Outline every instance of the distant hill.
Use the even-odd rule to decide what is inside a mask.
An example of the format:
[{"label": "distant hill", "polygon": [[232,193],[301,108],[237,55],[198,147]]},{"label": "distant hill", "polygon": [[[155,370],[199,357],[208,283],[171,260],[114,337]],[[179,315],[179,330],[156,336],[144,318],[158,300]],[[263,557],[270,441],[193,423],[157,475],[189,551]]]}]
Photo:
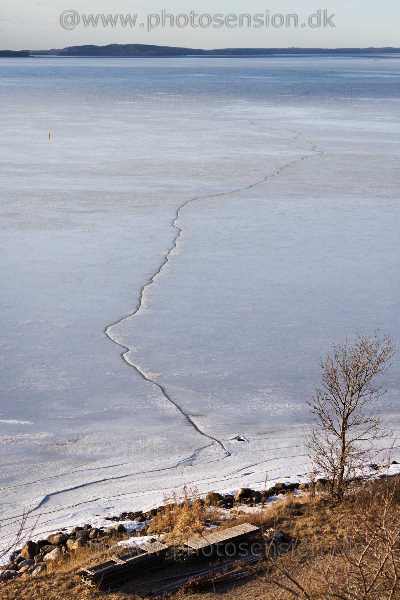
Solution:
[{"label": "distant hill", "polygon": [[400,49],[391,47],[377,48],[338,48],[334,49],[310,48],[232,48],[205,50],[180,47],[139,44],[111,44],[106,46],[90,45],[73,46],[60,49],[56,49],[33,51],[12,51],[6,50],[0,51],[0,57],[53,56],[78,57],[167,57],[190,56],[207,56],[211,57],[226,56],[234,57],[253,56],[313,55],[342,56],[382,55],[399,54]]},{"label": "distant hill", "polygon": [[27,50],[23,51],[0,50],[0,58],[3,57],[9,58],[12,57],[29,57],[31,54],[31,52]]},{"label": "distant hill", "polygon": [[36,52],[35,54],[41,54],[63,56],[92,56],[115,57],[132,57],[177,56],[204,55],[208,51],[180,47],[160,46],[155,45],[133,44],[112,44],[104,46],[88,45],[67,47],[63,49],[55,49],[47,51]]}]

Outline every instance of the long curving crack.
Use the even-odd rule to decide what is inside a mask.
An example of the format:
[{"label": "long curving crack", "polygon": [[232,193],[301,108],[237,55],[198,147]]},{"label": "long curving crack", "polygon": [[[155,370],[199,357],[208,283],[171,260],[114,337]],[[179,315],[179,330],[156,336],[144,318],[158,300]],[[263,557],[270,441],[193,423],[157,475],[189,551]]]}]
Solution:
[{"label": "long curving crack", "polygon": [[[231,456],[223,441],[199,427],[190,414],[186,412],[170,394],[164,385],[158,382],[145,372],[143,368],[130,359],[132,349],[120,341],[113,332],[113,329],[138,315],[143,309],[145,296],[147,291],[161,274],[166,266],[170,261],[171,256],[178,246],[183,230],[178,224],[182,213],[187,206],[199,201],[220,198],[249,191],[279,176],[282,172],[300,162],[317,155],[322,155],[323,151],[319,150],[315,144],[311,144],[309,152],[284,164],[262,178],[250,184],[222,192],[193,197],[187,200],[177,207],[174,218],[169,225],[176,230],[172,243],[163,257],[157,269],[145,283],[140,287],[137,303],[133,311],[107,326],[104,331],[105,335],[115,344],[122,348],[121,357],[128,365],[134,369],[143,380],[157,387],[163,396],[182,416],[198,434],[211,440],[211,444],[196,450],[189,459],[183,459],[182,463],[189,460],[202,450],[214,444],[218,445],[224,454],[224,458]],[[292,141],[296,139],[302,134],[296,133]]]},{"label": "long curving crack", "polygon": [[[157,269],[153,274],[140,288],[137,303],[133,311],[105,328],[104,333],[115,344],[122,348],[121,357],[129,366],[133,368],[143,380],[157,387],[163,396],[182,416],[198,434],[208,439],[210,443],[194,450],[191,456],[182,459],[177,463],[168,467],[156,469],[149,472],[158,472],[173,470],[195,459],[201,451],[215,444],[219,446],[224,454],[224,458],[229,457],[231,454],[224,444],[222,440],[203,430],[197,425],[192,416],[185,411],[171,396],[165,386],[153,379],[137,364],[130,360],[131,349],[116,338],[112,330],[123,322],[135,317],[143,308],[146,291],[156,280],[170,260],[171,255],[177,247],[183,230],[178,224],[182,211],[191,204],[198,201],[224,197],[251,190],[279,176],[282,172],[300,162],[319,155],[323,155],[324,151],[318,149],[315,144],[310,143],[310,148],[309,152],[294,159],[273,170],[270,174],[250,184],[222,192],[193,197],[182,203],[176,210],[175,215],[170,224],[176,231],[173,241],[161,261]],[[150,471],[129,473],[98,479],[64,489],[57,490],[46,495],[32,508],[27,512],[30,514],[44,507],[54,497],[69,491],[73,491],[111,481],[124,479],[142,474]],[[90,498],[92,499],[70,505],[74,507],[93,502],[102,498]],[[64,507],[58,508],[39,513],[41,515],[56,513]],[[6,521],[10,525],[10,519],[15,519],[18,515],[4,519],[0,519],[0,522]],[[231,476],[242,468],[226,475],[224,481]],[[292,141],[300,137],[301,133],[296,133]],[[261,462],[273,462],[276,458]],[[119,497],[126,494],[118,494],[111,497]]]}]

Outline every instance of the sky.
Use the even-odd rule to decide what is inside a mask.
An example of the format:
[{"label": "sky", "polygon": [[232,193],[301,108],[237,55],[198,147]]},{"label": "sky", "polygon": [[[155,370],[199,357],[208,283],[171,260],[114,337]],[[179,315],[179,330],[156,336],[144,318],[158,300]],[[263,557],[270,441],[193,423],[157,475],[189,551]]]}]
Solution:
[{"label": "sky", "polygon": [[337,0],[325,4],[311,0],[284,0],[278,4],[269,4],[267,0],[250,0],[233,4],[227,0],[202,0],[201,5],[189,0],[169,0],[168,5],[161,0],[115,0],[111,3],[106,0],[1,0],[0,11],[0,49],[44,49],[86,44],[135,43],[183,46],[195,48],[248,47],[343,47],[400,46],[400,0],[385,0],[381,3],[374,0]]}]

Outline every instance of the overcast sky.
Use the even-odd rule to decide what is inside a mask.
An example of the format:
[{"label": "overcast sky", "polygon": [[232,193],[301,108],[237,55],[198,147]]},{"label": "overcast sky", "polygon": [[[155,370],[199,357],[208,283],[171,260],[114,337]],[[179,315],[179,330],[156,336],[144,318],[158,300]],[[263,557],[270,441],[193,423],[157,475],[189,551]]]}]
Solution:
[{"label": "overcast sky", "polygon": [[[200,48],[239,47],[286,47],[290,46],[321,47],[400,46],[400,0],[384,0],[380,2],[369,0],[336,0],[328,4],[318,3],[314,0],[284,1],[273,5],[261,0],[249,0],[233,4],[225,0],[204,0],[196,5],[192,0],[170,0],[167,5],[160,0],[116,0],[112,2],[104,0],[1,0],[0,11],[0,49],[48,49],[83,44],[138,43],[185,46]],[[252,22],[252,27],[237,27],[234,18],[229,21],[230,25],[221,27],[219,19],[218,27],[207,26],[208,18],[206,12],[212,17],[217,13],[228,15],[248,13],[252,15],[268,13],[275,26],[260,26],[260,20]],[[120,23],[115,27],[104,27],[100,19],[97,27],[87,26],[83,21],[91,14],[138,14],[136,27],[123,27]],[[180,27],[172,27],[168,21],[165,27],[161,27],[161,13],[163,9],[180,19]],[[299,17],[299,27],[280,27],[282,15],[297,13]],[[203,14],[201,27],[195,15],[196,27],[184,26],[186,17],[192,10],[198,15]],[[314,27],[308,27],[308,16],[322,8],[322,23],[318,28],[318,18],[315,14],[311,23]],[[64,17],[67,30],[60,25],[60,14],[71,10],[77,11],[72,17],[68,14]],[[323,8],[330,19],[323,27]],[[152,24],[152,31],[148,28],[149,19]],[[75,18],[78,22],[74,28]]]}]

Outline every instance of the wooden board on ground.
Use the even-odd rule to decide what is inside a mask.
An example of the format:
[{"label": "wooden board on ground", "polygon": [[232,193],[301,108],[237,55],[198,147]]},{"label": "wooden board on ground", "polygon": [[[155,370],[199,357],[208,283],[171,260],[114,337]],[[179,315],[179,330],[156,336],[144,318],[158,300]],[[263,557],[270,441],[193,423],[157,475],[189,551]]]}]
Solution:
[{"label": "wooden board on ground", "polygon": [[245,523],[240,525],[214,532],[207,532],[206,534],[189,539],[186,544],[190,549],[198,551],[224,544],[231,542],[237,542],[246,537],[259,531],[259,528],[249,523]]},{"label": "wooden board on ground", "polygon": [[81,576],[86,583],[98,585],[101,587],[113,587],[121,584],[132,576],[136,568],[140,565],[141,568],[151,564],[155,560],[161,560],[168,549],[167,546],[157,541],[153,542],[147,542],[133,552],[131,552],[110,558],[110,560],[98,565],[80,571]]},{"label": "wooden board on ground", "polygon": [[[134,586],[139,593],[141,588],[146,591],[143,595],[150,595],[154,590],[155,584],[153,574],[155,570],[164,572],[162,590],[167,591],[170,587],[175,588],[185,582],[190,581],[199,577],[207,580],[210,576],[210,567],[209,557],[222,547],[223,556],[227,555],[233,558],[232,553],[225,553],[228,544],[239,544],[252,535],[259,532],[259,528],[248,523],[244,524],[191,538],[185,543],[187,554],[184,564],[173,555],[176,547],[169,547],[158,541],[148,542],[129,552],[110,557],[108,561],[90,568],[82,569],[80,573],[86,583],[97,585],[102,589],[111,590],[122,586],[131,581]],[[223,565],[217,564],[211,568],[212,577],[215,576],[214,568],[221,574],[227,566],[231,567],[232,563]],[[250,548],[246,551],[247,557],[245,561],[254,560]],[[188,574],[188,568],[192,568],[192,572]],[[155,592],[158,592],[157,586]],[[167,561],[163,560],[168,557]]]}]

